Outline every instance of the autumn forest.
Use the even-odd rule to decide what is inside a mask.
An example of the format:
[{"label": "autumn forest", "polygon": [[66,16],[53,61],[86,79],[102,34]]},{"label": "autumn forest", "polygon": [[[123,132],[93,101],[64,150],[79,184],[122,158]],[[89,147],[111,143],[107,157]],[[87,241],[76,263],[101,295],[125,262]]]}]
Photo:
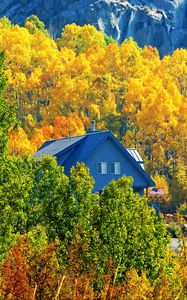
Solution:
[{"label": "autumn forest", "polygon": [[44,157],[40,164],[31,157],[44,141],[83,134],[90,128],[90,123],[94,118],[98,130],[110,130],[125,146],[138,149],[145,161],[145,167],[158,186],[164,188],[165,195],[157,198],[164,213],[176,213],[178,224],[182,224],[185,217],[181,212],[187,199],[187,49],[178,49],[170,55],[160,58],[157,49],[147,46],[140,48],[132,38],[126,40],[120,45],[111,37],[104,35],[91,25],[79,26],[75,24],[68,25],[63,29],[61,37],[54,39],[49,36],[44,24],[34,14],[25,21],[24,26],[13,25],[6,17],[0,19],[0,110],[0,221],[0,299],[75,299],[125,299],[129,300],[154,299],[186,299],[187,293],[187,244],[183,232],[179,229],[179,237],[181,245],[180,255],[168,250],[169,237],[162,216],[158,218],[153,210],[148,207],[149,200],[133,193],[131,179],[123,178],[108,185],[100,196],[92,193],[94,183],[88,169],[81,163],[72,168],[69,179],[53,158]]}]

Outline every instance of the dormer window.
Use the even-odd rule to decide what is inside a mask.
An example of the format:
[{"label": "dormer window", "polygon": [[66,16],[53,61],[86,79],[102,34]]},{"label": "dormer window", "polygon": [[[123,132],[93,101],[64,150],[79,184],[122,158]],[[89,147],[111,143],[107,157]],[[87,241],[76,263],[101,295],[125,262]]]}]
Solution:
[{"label": "dormer window", "polygon": [[120,162],[111,162],[110,165],[110,173],[112,174],[116,174],[117,175],[121,174]]},{"label": "dormer window", "polygon": [[97,162],[97,174],[107,174],[107,162]]}]

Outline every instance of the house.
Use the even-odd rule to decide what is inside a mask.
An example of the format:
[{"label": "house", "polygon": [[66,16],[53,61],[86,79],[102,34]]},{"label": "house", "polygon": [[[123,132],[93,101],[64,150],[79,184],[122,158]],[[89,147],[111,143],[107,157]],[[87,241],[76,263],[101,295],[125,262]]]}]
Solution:
[{"label": "house", "polygon": [[155,186],[154,182],[145,171],[143,161],[140,155],[136,149],[126,149],[114,136],[110,131],[96,131],[94,125],[92,129],[86,135],[46,141],[38,150],[35,155],[39,159],[44,155],[51,155],[56,157],[59,165],[64,166],[64,171],[66,175],[69,175],[71,167],[76,165],[77,162],[83,162],[90,170],[90,172],[95,181],[94,192],[99,192],[113,179],[118,180],[122,175],[134,177],[133,187],[135,191],[142,195],[144,194],[144,189],[146,189],[146,195],[149,187]]}]

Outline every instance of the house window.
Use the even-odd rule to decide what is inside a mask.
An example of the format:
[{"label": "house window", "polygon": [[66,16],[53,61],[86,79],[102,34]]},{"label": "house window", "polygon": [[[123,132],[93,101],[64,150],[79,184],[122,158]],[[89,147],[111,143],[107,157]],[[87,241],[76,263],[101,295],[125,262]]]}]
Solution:
[{"label": "house window", "polygon": [[98,162],[97,165],[97,174],[107,174],[107,162]]},{"label": "house window", "polygon": [[120,174],[121,172],[120,166],[120,162],[111,162],[110,165],[110,173],[113,174]]}]

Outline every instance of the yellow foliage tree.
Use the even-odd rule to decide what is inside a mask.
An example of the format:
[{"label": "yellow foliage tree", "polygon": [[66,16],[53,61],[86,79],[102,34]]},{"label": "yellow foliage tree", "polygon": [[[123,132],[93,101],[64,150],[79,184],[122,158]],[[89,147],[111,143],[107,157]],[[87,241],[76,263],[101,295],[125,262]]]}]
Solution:
[{"label": "yellow foliage tree", "polygon": [[37,149],[37,147],[32,145],[26,134],[22,128],[19,128],[18,130],[11,133],[8,147],[8,151],[9,155],[25,155],[34,153]]}]

